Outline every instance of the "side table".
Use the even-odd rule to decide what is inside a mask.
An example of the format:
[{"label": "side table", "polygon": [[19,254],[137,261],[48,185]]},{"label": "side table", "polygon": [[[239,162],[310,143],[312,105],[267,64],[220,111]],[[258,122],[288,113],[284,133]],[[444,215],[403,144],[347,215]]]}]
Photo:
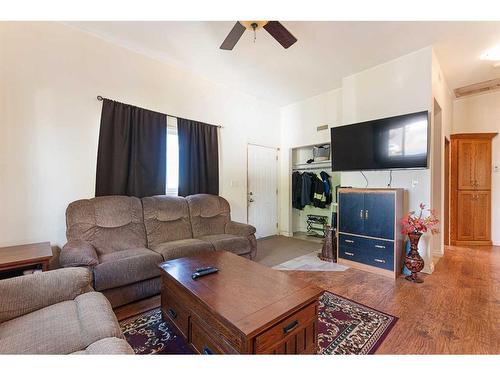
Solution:
[{"label": "side table", "polygon": [[0,272],[4,271],[28,268],[30,266],[36,266],[40,265],[42,267],[42,271],[48,271],[49,262],[52,256],[52,250],[49,242],[37,243],[20,245],[0,248]]}]

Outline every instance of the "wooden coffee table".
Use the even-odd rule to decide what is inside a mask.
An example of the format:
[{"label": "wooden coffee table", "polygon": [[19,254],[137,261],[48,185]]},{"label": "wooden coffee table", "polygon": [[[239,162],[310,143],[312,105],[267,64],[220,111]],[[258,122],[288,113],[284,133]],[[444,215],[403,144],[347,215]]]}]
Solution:
[{"label": "wooden coffee table", "polygon": [[[163,318],[173,323],[192,346],[196,352],[206,354],[239,353],[254,354],[315,354],[317,350],[317,335],[318,301],[323,292],[321,288],[307,283],[282,271],[277,271],[231,253],[222,251],[216,251],[195,256],[172,260],[160,264],[162,284],[161,289],[161,306]],[[220,272],[193,280],[191,276],[195,269],[203,266],[216,266]]]}]

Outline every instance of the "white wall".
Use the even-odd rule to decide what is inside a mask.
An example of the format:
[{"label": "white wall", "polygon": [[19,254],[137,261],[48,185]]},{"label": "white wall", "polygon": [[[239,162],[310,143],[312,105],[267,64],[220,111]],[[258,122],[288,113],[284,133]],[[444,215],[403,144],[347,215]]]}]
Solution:
[{"label": "white wall", "polygon": [[[444,149],[445,138],[449,138],[452,126],[453,108],[453,100],[454,96],[448,86],[437,57],[433,50],[432,57],[432,89],[433,105],[431,120],[431,127],[433,134],[438,134],[438,137],[434,136],[432,138],[431,171],[432,169],[431,182],[431,199],[432,207],[435,208],[440,219],[440,224],[439,233],[433,236],[432,247],[432,255],[441,257],[444,253],[444,188],[444,183],[445,179],[444,172],[444,160],[445,156]],[[436,107],[436,102],[440,110],[438,111]],[[436,129],[439,125],[440,129]]]},{"label": "white wall", "polygon": [[279,143],[279,113],[278,109],[254,98],[158,61],[119,47],[70,27],[56,23],[25,23],[0,23],[0,96],[1,102],[0,125],[0,246],[47,240],[60,247],[65,241],[65,210],[68,203],[75,199],[94,197],[96,159],[101,103],[95,99],[97,94],[142,107],[224,126],[220,133],[221,149],[220,192],[230,201],[234,220],[246,222],[246,167],[246,142],[278,147]]},{"label": "white wall", "polygon": [[[281,181],[282,194],[281,199],[282,208],[281,231],[285,234],[290,234],[290,224],[287,220],[291,216],[285,207],[290,207],[289,155],[291,147],[329,141],[329,133],[319,134],[315,131],[316,126],[327,123],[330,127],[373,119],[432,109],[432,48],[428,47],[342,79],[342,89],[331,91],[281,109],[282,176]],[[392,187],[406,188],[407,192],[405,210],[417,209],[420,202],[430,204],[431,194],[430,169],[424,170],[401,170],[393,172]],[[370,187],[387,187],[389,180],[389,171],[365,171]],[[343,186],[365,187],[365,180],[359,172],[341,172],[341,182]],[[426,272],[432,272],[431,251],[428,238],[424,238],[420,251],[426,262]]]},{"label": "white wall", "polygon": [[290,171],[292,167],[292,154],[291,149],[300,146],[310,145],[330,142],[330,129],[317,132],[317,126],[328,124],[329,128],[340,123],[341,119],[341,107],[342,93],[340,89],[336,89],[325,93],[281,108],[280,113],[281,134],[280,173],[280,184],[279,188],[280,202],[280,233],[286,235],[292,235],[292,217],[291,196],[291,178]]},{"label": "white wall", "polygon": [[[500,91],[496,92],[471,96],[455,100],[453,110],[453,122],[452,133],[496,132],[500,133]],[[493,158],[492,192],[492,240],[495,246],[500,246],[500,134],[493,138],[492,152]]]}]

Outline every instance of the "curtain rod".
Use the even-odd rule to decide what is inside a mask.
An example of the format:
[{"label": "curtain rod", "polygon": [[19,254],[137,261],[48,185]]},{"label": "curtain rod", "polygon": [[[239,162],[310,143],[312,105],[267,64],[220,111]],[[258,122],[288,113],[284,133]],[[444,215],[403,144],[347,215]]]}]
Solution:
[{"label": "curtain rod", "polygon": [[[167,116],[172,117],[177,119],[180,118],[187,119],[185,120],[200,122],[200,121],[193,120],[182,117],[172,115],[168,114],[164,114]],[[97,99],[98,101],[102,101],[105,99],[111,100],[113,99],[104,98],[103,96],[99,95],[97,95]],[[205,124],[210,126],[214,126],[220,129],[225,127],[219,125],[215,125],[209,124],[202,122]]]}]

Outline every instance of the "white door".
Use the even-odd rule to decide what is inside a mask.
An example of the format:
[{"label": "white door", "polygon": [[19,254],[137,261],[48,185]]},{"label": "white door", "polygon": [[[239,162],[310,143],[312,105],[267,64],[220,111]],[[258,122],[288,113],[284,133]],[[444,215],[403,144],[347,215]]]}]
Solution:
[{"label": "white door", "polygon": [[257,238],[276,235],[278,231],[278,215],[277,211],[278,191],[277,179],[278,159],[277,161],[278,151],[276,148],[272,148],[248,144],[248,180],[247,185],[248,211],[248,223],[256,227],[256,234]]}]

